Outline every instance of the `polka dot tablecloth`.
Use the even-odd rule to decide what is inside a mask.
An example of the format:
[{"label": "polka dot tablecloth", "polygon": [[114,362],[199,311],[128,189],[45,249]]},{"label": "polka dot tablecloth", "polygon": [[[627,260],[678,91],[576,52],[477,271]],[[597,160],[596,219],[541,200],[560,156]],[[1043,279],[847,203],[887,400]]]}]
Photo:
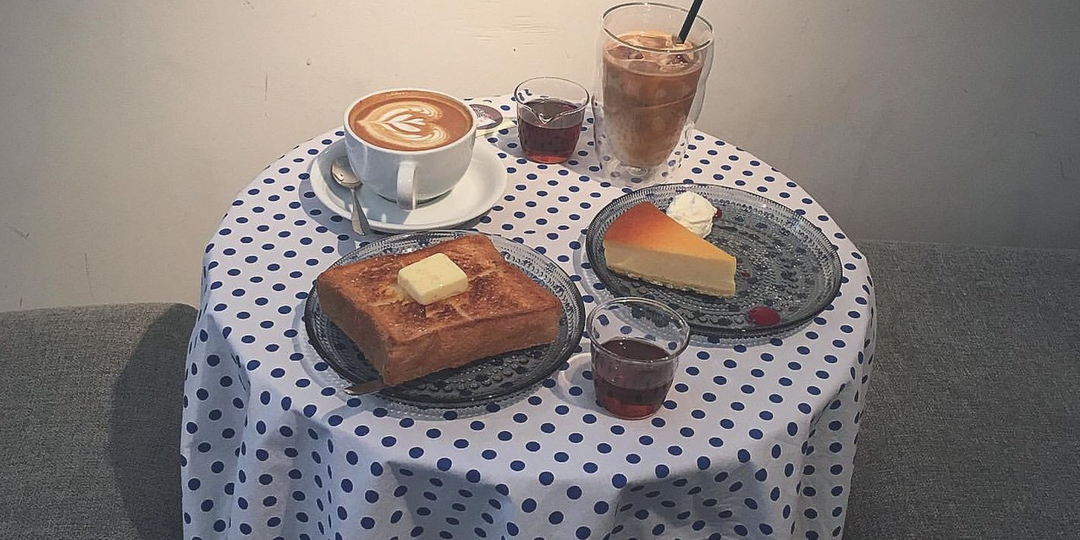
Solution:
[{"label": "polka dot tablecloth", "polygon": [[[871,368],[874,343],[873,291],[866,260],[807,192],[748,152],[698,132],[674,181],[714,183],[753,191],[793,208],[823,230],[837,247],[845,271],[840,293],[829,307],[806,326],[786,335],[753,343],[724,343],[699,339],[684,353],[665,407],[648,420],[626,421],[610,416],[595,404],[586,361],[573,359],[524,398],[474,411],[432,413],[404,408],[377,396],[352,397],[342,392],[343,382],[311,347],[301,316],[314,278],[363,239],[315,197],[308,172],[314,159],[343,135],[335,130],[294,148],[258,176],[235,200],[205,251],[201,308],[188,353],[181,446],[184,538],[387,539],[593,539],[840,538],[863,400]],[[488,137],[510,174],[505,195],[474,228],[520,241],[554,259],[580,287],[587,310],[610,297],[590,269],[583,251],[585,230],[598,210],[624,192],[602,180],[587,128],[574,159],[564,165],[540,165],[523,160],[513,128]],[[483,100],[511,115],[510,97]]]}]

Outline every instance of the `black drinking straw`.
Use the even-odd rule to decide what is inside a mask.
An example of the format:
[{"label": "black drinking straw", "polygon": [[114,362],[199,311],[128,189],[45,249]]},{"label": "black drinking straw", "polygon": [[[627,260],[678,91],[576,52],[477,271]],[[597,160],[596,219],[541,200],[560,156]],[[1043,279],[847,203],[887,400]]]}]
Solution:
[{"label": "black drinking straw", "polygon": [[703,0],[694,0],[692,5],[689,10],[685,20],[677,38],[676,43],[684,43],[688,36],[690,30],[699,10]]}]

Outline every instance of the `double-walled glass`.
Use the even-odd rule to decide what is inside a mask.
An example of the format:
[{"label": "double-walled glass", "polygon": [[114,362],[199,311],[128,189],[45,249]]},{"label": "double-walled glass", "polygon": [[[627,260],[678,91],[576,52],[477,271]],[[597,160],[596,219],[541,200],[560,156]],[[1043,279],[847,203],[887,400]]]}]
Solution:
[{"label": "double-walled glass", "polygon": [[713,56],[713,35],[711,25],[700,16],[695,17],[684,42],[678,43],[678,36],[688,12],[680,7],[650,3],[631,3],[616,6],[605,12],[597,47],[598,73],[593,102],[595,120],[594,139],[603,170],[613,183],[635,188],[666,181],[681,164],[689,144],[690,134],[699,116]]}]

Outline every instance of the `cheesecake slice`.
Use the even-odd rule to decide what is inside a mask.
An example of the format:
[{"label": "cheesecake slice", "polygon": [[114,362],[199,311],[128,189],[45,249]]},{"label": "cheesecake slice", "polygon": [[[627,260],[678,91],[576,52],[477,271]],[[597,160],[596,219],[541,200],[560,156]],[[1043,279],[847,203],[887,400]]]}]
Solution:
[{"label": "cheesecake slice", "polygon": [[732,296],[735,292],[736,258],[691,232],[649,202],[642,202],[626,211],[612,222],[605,234],[603,244],[608,268],[618,273],[660,285],[689,290],[717,296]]}]

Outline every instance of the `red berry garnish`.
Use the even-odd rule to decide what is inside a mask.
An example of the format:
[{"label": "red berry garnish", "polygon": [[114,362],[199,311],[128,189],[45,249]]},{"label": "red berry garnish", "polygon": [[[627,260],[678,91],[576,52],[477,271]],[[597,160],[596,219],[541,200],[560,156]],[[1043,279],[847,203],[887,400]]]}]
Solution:
[{"label": "red berry garnish", "polygon": [[769,307],[765,306],[758,306],[748,311],[748,319],[757,326],[772,326],[778,324],[780,321],[780,316],[776,311]]}]

